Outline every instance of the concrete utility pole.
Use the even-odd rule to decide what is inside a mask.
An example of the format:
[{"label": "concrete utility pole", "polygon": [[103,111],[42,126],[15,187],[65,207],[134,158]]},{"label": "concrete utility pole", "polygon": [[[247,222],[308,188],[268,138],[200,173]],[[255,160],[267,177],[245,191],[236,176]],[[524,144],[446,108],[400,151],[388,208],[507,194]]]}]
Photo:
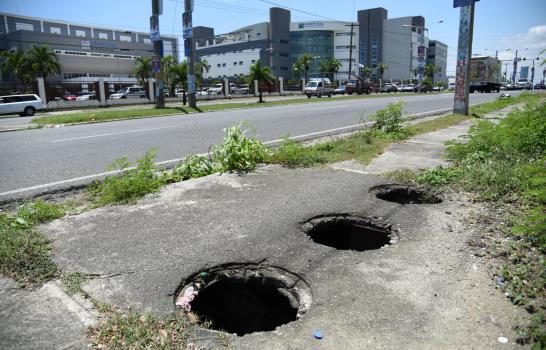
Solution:
[{"label": "concrete utility pole", "polygon": [[460,13],[459,32],[457,58],[454,104],[454,113],[468,115],[469,111],[469,82],[472,52],[475,0],[456,0],[453,7],[460,7]]},{"label": "concrete utility pole", "polygon": [[[156,107],[161,108],[165,107],[165,102],[163,88],[164,87],[161,72],[156,72],[155,77],[157,86],[156,91],[157,91],[156,96]],[[162,55],[162,40],[153,41],[154,55],[154,59],[160,60]],[[152,0],[152,16],[155,17],[157,25],[159,25],[159,11],[160,13],[159,6],[160,8],[159,1],[161,0]]]},{"label": "concrete utility pole", "polygon": [[512,83],[515,84],[516,82],[517,65],[518,61],[518,50],[516,50],[515,53],[515,57],[513,63]]},{"label": "concrete utility pole", "polygon": [[[196,108],[196,100],[195,77],[195,42],[192,34],[188,37],[184,39],[187,40],[186,46],[189,47],[188,66],[187,80],[188,90],[188,103],[190,108]],[[190,27],[194,26],[191,19],[192,18],[191,14],[193,10],[193,0],[184,0],[185,8],[185,12],[189,12],[190,23]]]},{"label": "concrete utility pole", "polygon": [[354,23],[351,23],[350,26],[350,51],[349,62],[348,79],[348,83],[351,79],[351,75],[352,59],[352,51],[353,35]]}]

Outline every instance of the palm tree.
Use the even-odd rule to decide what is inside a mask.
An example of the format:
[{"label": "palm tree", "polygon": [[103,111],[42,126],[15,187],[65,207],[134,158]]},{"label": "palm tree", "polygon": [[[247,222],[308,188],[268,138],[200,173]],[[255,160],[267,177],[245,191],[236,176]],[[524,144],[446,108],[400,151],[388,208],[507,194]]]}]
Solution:
[{"label": "palm tree", "polygon": [[6,79],[12,73],[19,81],[27,83],[31,81],[33,75],[32,68],[28,59],[27,55],[25,55],[24,51],[18,50],[14,52],[1,52],[0,57],[4,58],[0,63],[0,68],[3,78]]},{"label": "palm tree", "polygon": [[165,85],[169,87],[169,93],[170,93],[172,97],[174,94],[174,90],[172,82],[172,78],[170,72],[170,67],[172,67],[175,63],[176,65],[176,60],[172,55],[168,55],[166,56],[161,58],[161,71]]},{"label": "palm tree", "polygon": [[424,67],[424,75],[432,79],[435,73],[439,71],[439,68],[432,64],[426,64]]},{"label": "palm tree", "polygon": [[293,73],[298,79],[301,78],[301,72],[304,70],[299,61],[299,60],[293,64],[292,69]]},{"label": "palm tree", "polygon": [[147,57],[137,57],[135,60],[135,67],[134,72],[135,74],[139,79],[140,84],[143,85],[145,84],[145,80],[151,76],[152,71],[151,62],[151,58]]},{"label": "palm tree", "polygon": [[363,66],[365,67],[361,68],[361,75],[365,78],[369,78],[371,76],[372,70],[367,66]]},{"label": "palm tree", "polygon": [[385,63],[379,62],[381,63],[377,64],[377,70],[380,76],[380,79],[383,80],[383,76],[384,72],[388,69],[388,67]]},{"label": "palm tree", "polygon": [[28,59],[33,72],[37,74],[45,80],[46,80],[49,75],[54,74],[61,74],[61,65],[59,64],[57,54],[50,50],[47,45],[39,46],[33,45],[28,52]]},{"label": "palm tree", "polygon": [[210,69],[208,61],[204,59],[201,59],[197,64],[199,68],[200,73],[203,78],[205,77],[205,74],[203,73],[208,73]]},{"label": "palm tree", "polygon": [[249,85],[251,85],[254,80],[258,81],[259,99],[258,103],[263,103],[262,95],[262,91],[260,87],[261,83],[271,82],[274,78],[271,73],[270,68],[266,66],[262,67],[259,58],[254,65],[253,63],[250,67],[250,70],[248,78],[249,80]]},{"label": "palm tree", "polygon": [[170,74],[172,78],[171,85],[174,90],[175,85],[179,85],[186,89],[187,75],[187,61],[185,60],[179,64],[175,64],[170,67],[169,70],[169,74]]},{"label": "palm tree", "polygon": [[313,59],[312,55],[308,53],[304,53],[298,60],[297,62],[298,66],[302,68],[305,72],[305,80],[307,83],[308,79],[308,72],[312,63]]},{"label": "palm tree", "polygon": [[320,62],[320,66],[319,70],[324,73],[328,73],[329,77],[333,80],[334,75],[339,69],[342,65],[340,61],[333,57],[328,59],[327,59]]}]

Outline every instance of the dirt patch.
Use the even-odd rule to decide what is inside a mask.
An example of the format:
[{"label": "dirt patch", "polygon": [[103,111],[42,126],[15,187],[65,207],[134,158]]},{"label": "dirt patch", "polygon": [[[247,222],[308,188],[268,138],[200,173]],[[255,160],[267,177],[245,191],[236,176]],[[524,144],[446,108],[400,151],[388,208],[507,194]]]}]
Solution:
[{"label": "dirt patch", "polygon": [[370,188],[370,192],[375,193],[376,197],[380,199],[405,205],[408,204],[434,204],[441,203],[442,201],[441,197],[429,190],[412,185],[392,184],[387,184],[383,185],[380,185]]},{"label": "dirt patch", "polygon": [[300,276],[278,267],[266,266],[258,264],[229,264],[202,271],[188,278],[179,292],[175,301],[176,306],[196,315],[201,323],[212,329],[236,334],[240,336],[251,333],[258,332],[271,331],[282,325],[297,320],[308,310],[312,299],[309,286]]},{"label": "dirt patch", "polygon": [[341,250],[349,250],[362,251],[378,249],[384,246],[394,243],[396,238],[392,231],[391,225],[375,219],[345,214],[339,214],[313,218],[303,224],[302,229],[314,242]]}]

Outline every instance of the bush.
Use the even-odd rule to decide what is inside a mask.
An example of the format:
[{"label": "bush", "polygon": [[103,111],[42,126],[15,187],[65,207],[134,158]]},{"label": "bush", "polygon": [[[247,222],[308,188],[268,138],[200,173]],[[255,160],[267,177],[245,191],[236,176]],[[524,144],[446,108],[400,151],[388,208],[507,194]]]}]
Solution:
[{"label": "bush", "polygon": [[212,156],[213,161],[218,163],[219,170],[223,172],[235,172],[242,173],[251,171],[256,168],[257,163],[264,162],[270,157],[270,153],[266,147],[259,141],[252,137],[248,137],[244,134],[250,133],[248,129],[243,131],[240,125],[224,129],[224,136],[223,143],[219,146],[213,147]]},{"label": "bush", "polygon": [[[377,130],[382,133],[389,138],[404,138],[408,136],[406,131],[402,127],[402,109],[405,103],[401,102],[396,103],[392,103],[388,104],[386,108],[376,112],[372,119],[374,119],[375,123],[373,129]],[[378,136],[382,136],[379,133]]]},{"label": "bush", "polygon": [[182,181],[194,178],[210,175],[216,171],[216,167],[214,163],[208,158],[203,156],[197,155],[192,155],[187,157],[184,161],[173,169],[172,174],[172,178],[176,181]]},{"label": "bush", "polygon": [[164,184],[163,178],[158,177],[156,172],[157,170],[153,162],[155,154],[155,150],[150,150],[141,158],[137,160],[137,166],[133,169],[128,169],[132,164],[125,158],[121,158],[115,161],[109,166],[108,170],[122,170],[123,172],[117,176],[110,176],[104,179],[103,183],[95,182],[90,188],[90,194],[101,204],[123,204],[135,202],[139,198],[147,194],[158,191],[160,187]]},{"label": "bush", "polygon": [[294,141],[289,139],[285,139],[277,150],[275,151],[270,160],[273,163],[277,163],[282,164],[288,167],[308,167],[319,164],[323,164],[327,162],[327,158],[323,156],[322,152],[328,152],[333,149],[333,145],[329,144],[324,144],[318,145],[315,150],[311,147],[305,147]]}]

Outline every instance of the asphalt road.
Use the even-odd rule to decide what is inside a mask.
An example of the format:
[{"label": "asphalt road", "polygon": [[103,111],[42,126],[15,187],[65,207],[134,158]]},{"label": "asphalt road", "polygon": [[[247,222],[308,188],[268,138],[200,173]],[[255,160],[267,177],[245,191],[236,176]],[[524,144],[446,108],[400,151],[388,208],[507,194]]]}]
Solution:
[{"label": "asphalt road", "polygon": [[[0,134],[0,179],[0,199],[16,194],[40,191],[67,183],[86,182],[94,175],[105,172],[105,167],[117,158],[124,157],[134,160],[152,148],[157,148],[157,162],[183,158],[190,154],[207,152],[210,145],[220,143],[224,128],[247,120],[256,131],[257,137],[263,141],[275,140],[287,135],[296,136],[358,124],[389,103],[401,100],[405,102],[404,113],[411,114],[451,108],[453,104],[453,94],[429,95],[346,100],[337,98],[328,103],[301,104],[253,109],[243,109],[164,117],[82,125],[77,126],[20,131]],[[495,99],[499,94],[471,94],[471,103],[478,103]]]}]

